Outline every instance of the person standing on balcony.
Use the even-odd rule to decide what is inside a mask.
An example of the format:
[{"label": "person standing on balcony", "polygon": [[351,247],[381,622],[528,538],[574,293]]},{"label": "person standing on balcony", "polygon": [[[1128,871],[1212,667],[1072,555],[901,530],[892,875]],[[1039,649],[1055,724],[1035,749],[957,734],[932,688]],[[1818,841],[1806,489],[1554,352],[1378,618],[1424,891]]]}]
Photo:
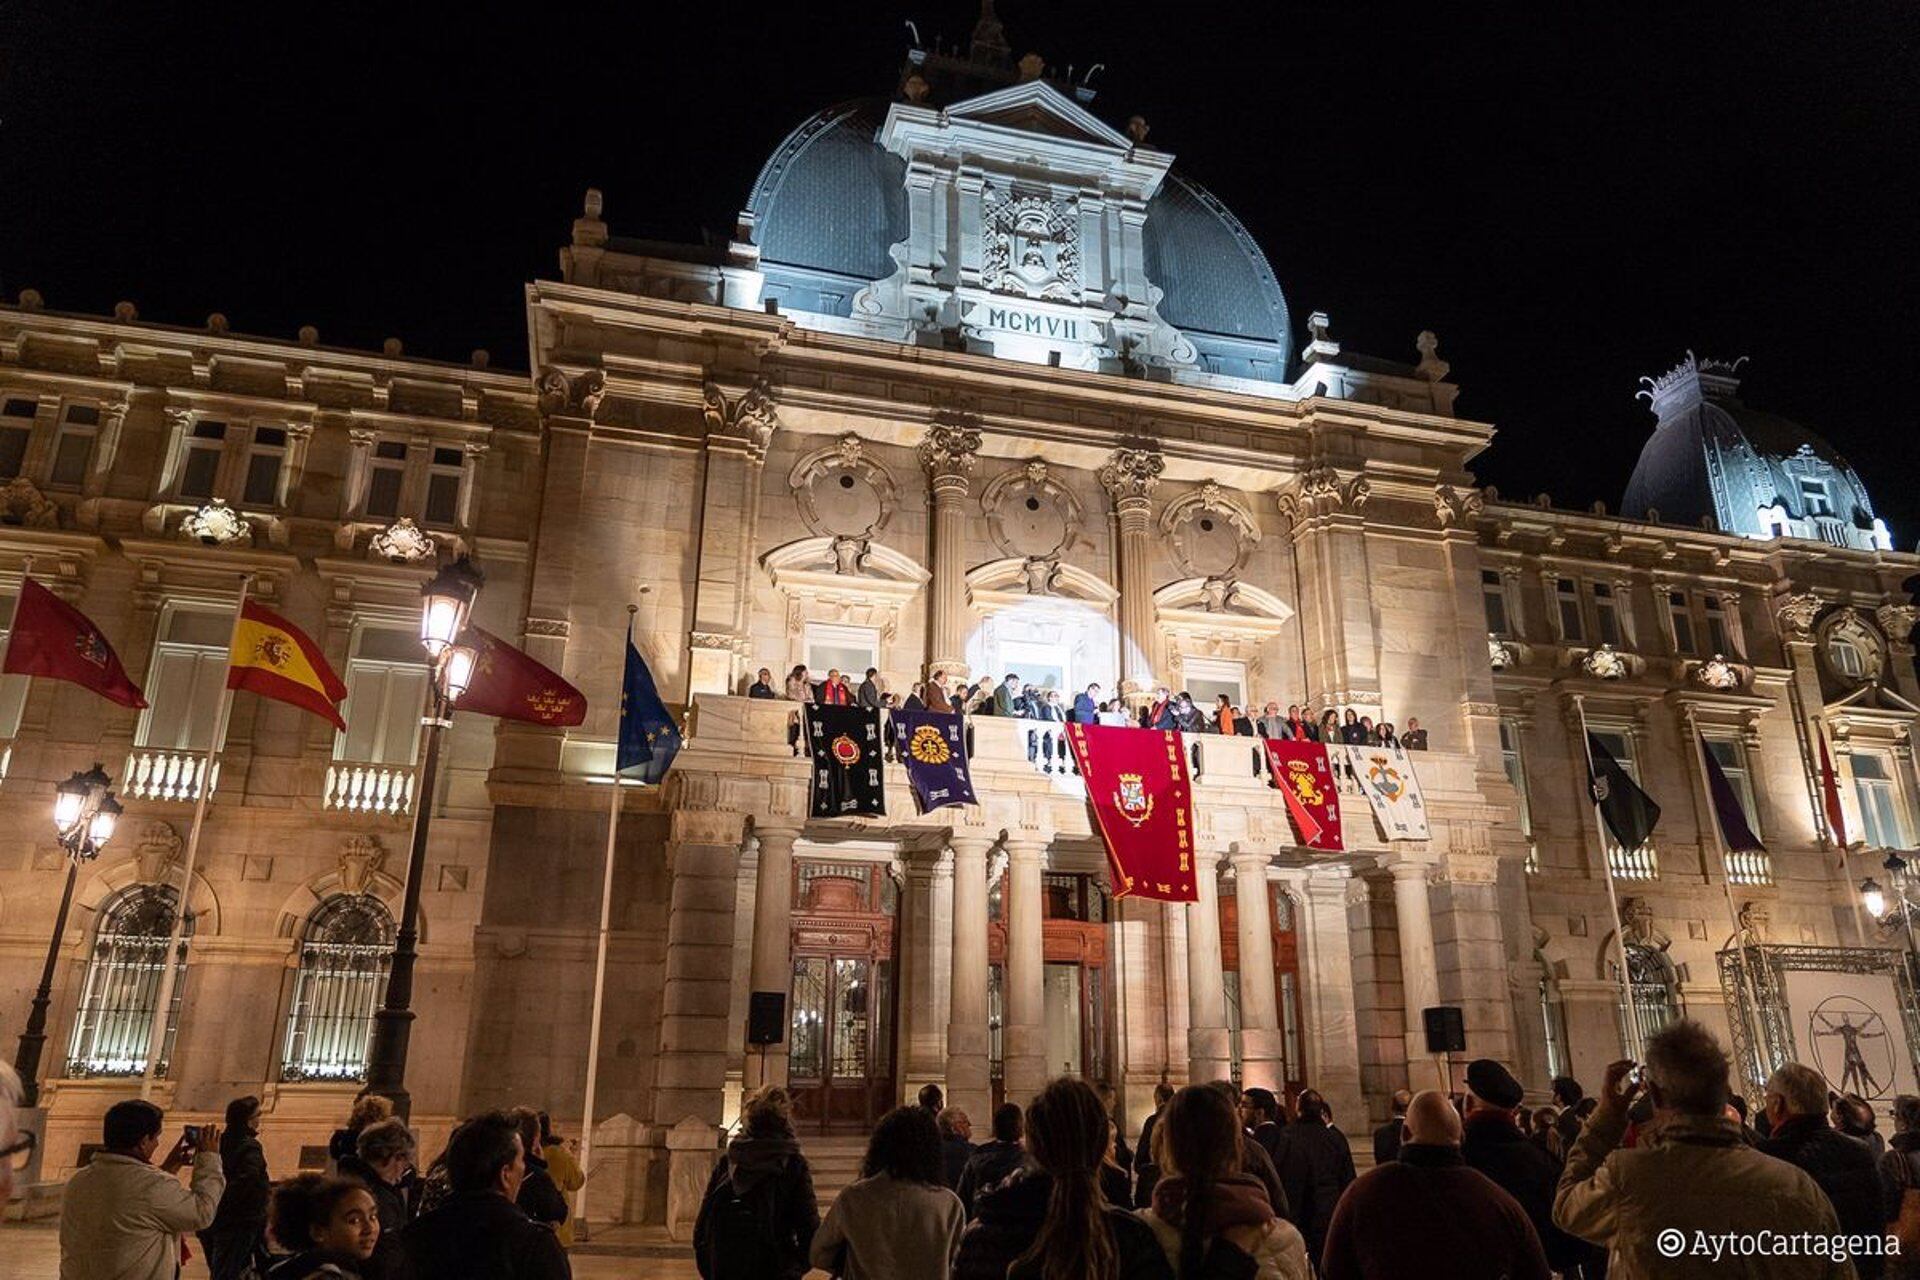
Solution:
[{"label": "person standing on balcony", "polygon": [[803,703],[812,701],[813,690],[805,664],[797,664],[786,677],[785,686],[785,695],[787,700]]},{"label": "person standing on balcony", "polygon": [[882,693],[876,668],[868,667],[862,683],[859,687],[857,697],[858,705],[866,709],[879,709],[882,705]]},{"label": "person standing on balcony", "polygon": [[851,692],[847,685],[846,678],[836,669],[830,669],[824,682],[819,686],[818,701],[821,705],[850,705],[852,701]]},{"label": "person standing on balcony", "polygon": [[1017,674],[1009,673],[1001,684],[996,687],[993,696],[993,714],[1010,717],[1020,717],[1025,715],[1021,680]]},{"label": "person standing on balcony", "polygon": [[1406,723],[1406,729],[1400,736],[1400,745],[1406,750],[1428,750],[1428,732],[1420,726],[1417,717],[1409,717]]},{"label": "person standing on balcony", "polygon": [[1142,727],[1165,730],[1174,728],[1173,717],[1173,706],[1168,686],[1157,686],[1151,700],[1142,710],[1140,723]]},{"label": "person standing on balcony", "polygon": [[748,690],[748,697],[758,699],[775,699],[779,696],[772,686],[770,669],[762,668],[758,672],[756,678]]},{"label": "person standing on balcony", "polygon": [[1075,696],[1071,714],[1069,718],[1072,722],[1083,724],[1095,724],[1100,704],[1100,686],[1096,683],[1088,685],[1086,689]]}]

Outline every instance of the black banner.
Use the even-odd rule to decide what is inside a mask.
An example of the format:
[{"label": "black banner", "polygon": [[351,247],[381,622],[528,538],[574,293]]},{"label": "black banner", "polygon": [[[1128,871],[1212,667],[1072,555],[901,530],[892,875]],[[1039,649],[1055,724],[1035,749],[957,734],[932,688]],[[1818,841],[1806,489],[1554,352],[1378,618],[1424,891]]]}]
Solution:
[{"label": "black banner", "polygon": [[806,734],[813,765],[810,810],[811,817],[885,816],[880,710],[870,708],[816,705],[806,708]]}]

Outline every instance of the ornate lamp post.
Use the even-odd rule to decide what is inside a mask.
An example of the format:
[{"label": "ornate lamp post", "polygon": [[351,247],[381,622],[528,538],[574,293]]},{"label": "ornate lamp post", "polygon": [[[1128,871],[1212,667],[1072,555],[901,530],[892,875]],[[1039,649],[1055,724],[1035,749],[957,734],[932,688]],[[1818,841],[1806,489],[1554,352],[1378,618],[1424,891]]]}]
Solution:
[{"label": "ornate lamp post", "polygon": [[1889,876],[1892,888],[1892,904],[1879,882],[1872,878],[1865,879],[1859,887],[1868,914],[1882,925],[1889,923],[1893,914],[1897,911],[1903,923],[1910,953],[1920,954],[1920,945],[1916,945],[1913,917],[1915,908],[1908,898],[1905,883],[1909,863],[1896,852],[1890,851],[1882,866]]},{"label": "ornate lamp post", "polygon": [[29,1109],[38,1105],[39,1088],[38,1073],[43,1051],[51,985],[81,863],[95,859],[113,835],[122,807],[110,790],[112,783],[100,764],[96,762],[90,770],[76,773],[57,787],[53,815],[57,839],[66,856],[68,869],[42,976],[19,1041],[14,1065],[24,1085],[23,1102]]},{"label": "ornate lamp post", "polygon": [[409,1117],[411,1100],[404,1082],[413,1013],[411,1005],[417,950],[417,920],[442,734],[450,726],[452,711],[472,679],[477,655],[473,647],[460,643],[484,578],[465,556],[443,567],[422,589],[421,642],[432,670],[430,712],[421,720],[426,732],[421,771],[415,795],[415,810],[404,896],[385,1000],[375,1014],[368,1055],[367,1091],[389,1097],[400,1117]]}]

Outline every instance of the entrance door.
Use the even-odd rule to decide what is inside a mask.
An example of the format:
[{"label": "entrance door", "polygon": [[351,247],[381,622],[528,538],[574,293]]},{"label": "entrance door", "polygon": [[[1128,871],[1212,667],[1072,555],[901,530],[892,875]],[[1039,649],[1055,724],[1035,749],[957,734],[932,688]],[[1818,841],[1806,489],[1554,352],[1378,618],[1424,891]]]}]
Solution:
[{"label": "entrance door", "polygon": [[[1043,875],[1043,1006],[1047,1076],[1070,1075],[1101,1083],[1108,1078],[1106,927],[1109,900],[1096,876],[1048,872]],[[1003,879],[989,896],[990,1010],[990,1048],[994,1104],[1005,1101],[1002,1071],[1003,1061],[1000,1031],[1004,1014],[1004,968],[1006,948]]]},{"label": "entrance door", "polygon": [[893,916],[898,898],[884,868],[860,863],[808,861],[796,864],[792,967],[789,1080],[797,1124],[818,1132],[867,1130],[892,1105],[894,1086],[895,969]]}]

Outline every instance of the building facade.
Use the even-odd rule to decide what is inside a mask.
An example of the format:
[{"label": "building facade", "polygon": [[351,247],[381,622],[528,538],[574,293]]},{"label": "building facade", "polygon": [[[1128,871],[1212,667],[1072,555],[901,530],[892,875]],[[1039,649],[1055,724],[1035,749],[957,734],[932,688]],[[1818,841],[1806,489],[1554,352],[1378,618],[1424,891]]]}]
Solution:
[{"label": "building facade", "polygon": [[[1733,371],[1693,359],[1653,383],[1658,426],[1624,516],[1502,500],[1471,475],[1494,430],[1454,414],[1455,387],[1429,333],[1407,364],[1344,351],[1317,313],[1297,335],[1272,267],[1233,215],[1150,144],[1143,120],[1117,131],[985,25],[966,53],[913,50],[894,98],[828,108],[781,142],[726,245],[685,249],[621,240],[591,192],[554,278],[527,286],[531,374],[268,340],[46,311],[33,296],[0,312],[0,585],[31,572],[99,621],[154,704],[128,713],[64,685],[6,689],[8,854],[0,859],[0,1031],[16,1032],[37,980],[61,879],[47,815],[52,782],[100,758],[129,800],[121,838],[86,868],[57,969],[46,1075],[49,1177],[67,1169],[140,1067],[223,651],[222,619],[243,579],[323,642],[351,684],[345,735],[289,708],[240,697],[213,789],[160,1100],[197,1116],[259,1091],[276,1169],[323,1139],[357,1088],[415,807],[433,806],[410,1086],[429,1145],[462,1112],[524,1100],[578,1123],[626,622],[688,733],[667,785],[623,791],[599,1088],[595,1215],[688,1225],[720,1134],[746,1088],[786,1082],[811,1133],[858,1130],[929,1080],[976,1113],[1064,1071],[1114,1083],[1135,1129],[1157,1083],[1216,1078],[1323,1092],[1350,1133],[1398,1087],[1445,1082],[1451,1064],[1427,1052],[1422,1010],[1459,1005],[1470,1055],[1505,1058],[1534,1089],[1562,1070],[1590,1080],[1648,1025],[1683,1014],[1726,1026],[1714,955],[1741,926],[1792,942],[1853,943],[1857,871],[1831,845],[1812,761],[1830,746],[1850,829],[1875,847],[1913,844],[1913,556],[1894,553],[1856,475],[1810,432],[1728,411]],[[898,694],[930,673],[1117,692],[1135,706],[1160,684],[1244,706],[1336,707],[1429,730],[1417,763],[1433,838],[1387,842],[1359,794],[1343,795],[1346,853],[1302,849],[1248,739],[1190,740],[1202,891],[1193,905],[1111,898],[1083,787],[1043,725],[993,716],[973,721],[975,806],[920,815],[894,769],[884,819],[811,821],[790,702],[743,696],[758,669],[876,670]],[[410,635],[418,585],[450,552],[469,551],[488,574],[477,617],[584,690],[588,721],[569,731],[458,715],[439,793],[413,786],[424,669]],[[1611,848],[1585,800],[1582,718],[1664,809],[1648,848]],[[1724,856],[1713,836],[1696,733],[1734,779],[1768,851]],[[747,1043],[753,993],[782,995],[780,1042]],[[1633,996],[1623,1000],[1607,871],[1618,887]]]}]

